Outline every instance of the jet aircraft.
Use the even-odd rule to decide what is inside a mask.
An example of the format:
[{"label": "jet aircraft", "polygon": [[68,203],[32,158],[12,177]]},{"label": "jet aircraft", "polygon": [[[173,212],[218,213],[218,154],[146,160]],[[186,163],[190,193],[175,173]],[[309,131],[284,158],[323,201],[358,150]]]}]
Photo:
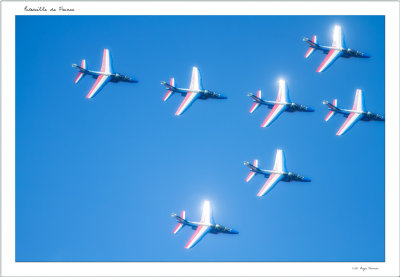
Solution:
[{"label": "jet aircraft", "polygon": [[271,170],[260,169],[258,166],[258,160],[256,159],[253,164],[245,161],[244,164],[249,167],[251,171],[245,181],[248,182],[257,174],[264,175],[265,178],[268,178],[264,185],[258,193],[257,196],[261,197],[265,195],[280,181],[289,182],[293,181],[304,182],[311,182],[310,179],[297,174],[292,172],[289,172],[286,167],[286,161],[284,152],[279,148],[276,153],[275,162],[273,169]]},{"label": "jet aircraft", "polygon": [[322,72],[326,70],[338,57],[348,58],[353,57],[363,58],[367,58],[371,57],[366,54],[353,49],[347,48],[346,47],[343,34],[340,25],[335,25],[333,33],[333,41],[331,46],[325,46],[319,45],[317,41],[317,37],[314,35],[312,40],[304,37],[302,40],[309,44],[309,48],[304,57],[307,58],[316,50],[320,50],[324,52],[323,53],[327,55],[319,67],[318,66],[317,72]]},{"label": "jet aircraft", "polygon": [[200,72],[197,67],[193,67],[191,81],[189,89],[179,88],[175,87],[175,79],[171,77],[170,84],[169,84],[161,80],[161,84],[165,86],[168,91],[167,92],[163,100],[166,101],[170,98],[173,93],[179,93],[185,97],[183,101],[174,115],[178,116],[184,113],[193,103],[196,99],[200,99],[205,100],[209,98],[223,99],[227,99],[227,97],[221,94],[211,91],[203,89]]},{"label": "jet aircraft", "polygon": [[260,127],[267,127],[271,125],[273,121],[275,121],[281,113],[285,111],[288,112],[293,112],[297,111],[306,112],[313,112],[313,109],[302,105],[291,102],[289,95],[289,90],[286,84],[285,80],[281,79],[279,81],[279,87],[278,96],[276,101],[266,101],[261,98],[261,90],[258,90],[257,95],[254,95],[250,93],[247,95],[253,99],[254,103],[249,112],[252,113],[261,105],[264,105],[271,109],[271,111],[265,120]]},{"label": "jet aircraft", "polygon": [[341,126],[336,135],[340,136],[347,132],[358,120],[367,121],[375,120],[376,121],[385,121],[384,116],[367,111],[366,110],[364,102],[364,97],[362,89],[357,89],[356,92],[352,109],[350,110],[341,109],[337,107],[337,99],[334,99],[332,104],[325,100],[324,99],[323,104],[327,105],[329,110],[330,110],[328,114],[325,119],[326,122],[336,114],[336,113],[343,114],[343,116],[347,118],[343,125]]},{"label": "jet aircraft", "polygon": [[195,230],[195,232],[184,248],[189,249],[193,247],[208,233],[218,234],[219,233],[238,234],[239,232],[235,230],[215,223],[213,217],[210,202],[206,200],[203,204],[202,214],[200,222],[190,221],[186,219],[186,212],[182,211],[181,215],[179,216],[174,213],[170,215],[178,220],[178,224],[173,232],[175,234],[185,226],[188,226]]},{"label": "jet aircraft", "polygon": [[103,55],[102,66],[100,71],[87,70],[86,65],[86,59],[82,60],[81,65],[73,64],[72,67],[76,68],[79,72],[74,82],[77,83],[81,80],[84,75],[90,75],[94,78],[96,78],[96,81],[86,97],[87,99],[92,98],[98,94],[103,87],[109,82],[119,83],[120,81],[134,83],[138,83],[138,81],[132,78],[114,72],[113,68],[111,55],[109,49],[104,49]]}]

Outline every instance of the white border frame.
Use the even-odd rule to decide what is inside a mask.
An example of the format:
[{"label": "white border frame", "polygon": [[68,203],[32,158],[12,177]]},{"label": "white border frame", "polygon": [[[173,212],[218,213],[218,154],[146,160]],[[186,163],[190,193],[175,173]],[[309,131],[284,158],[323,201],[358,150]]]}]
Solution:
[{"label": "white border frame", "polygon": [[[1,239],[1,276],[77,276],[131,276],[135,275],[148,276],[160,275],[165,276],[203,276],[207,275],[222,276],[297,276],[302,275],[315,276],[319,275],[330,276],[399,276],[399,107],[399,2],[393,2],[258,2],[225,1],[213,2],[150,1],[144,2],[1,2],[2,38],[1,58],[2,62],[1,89],[1,131],[2,135],[1,148],[1,224],[2,228]],[[381,263],[357,262],[272,262],[221,263],[183,262],[174,263],[128,262],[121,263],[109,262],[105,263],[95,262],[43,262],[37,263],[15,262],[15,15],[165,15],[163,14],[181,15],[385,15],[386,47],[386,99],[385,107],[386,113],[385,144],[386,179],[385,198],[386,224],[385,257],[386,261]],[[24,6],[35,7],[43,6],[48,8],[48,12],[24,12]],[[49,12],[50,7],[74,8],[75,12]],[[352,269],[360,266],[367,268],[365,271]],[[367,269],[368,267],[380,268],[376,270]]]}]

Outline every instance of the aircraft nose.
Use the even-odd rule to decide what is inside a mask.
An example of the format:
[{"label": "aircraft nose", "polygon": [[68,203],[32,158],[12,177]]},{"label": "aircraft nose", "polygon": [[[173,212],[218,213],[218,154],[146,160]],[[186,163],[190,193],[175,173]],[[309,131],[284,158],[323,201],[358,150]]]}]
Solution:
[{"label": "aircraft nose", "polygon": [[314,112],[315,110],[313,108],[307,107],[307,109],[306,110],[310,112]]},{"label": "aircraft nose", "polygon": [[370,55],[363,53],[362,52],[362,57],[366,58],[370,58]]},{"label": "aircraft nose", "polygon": [[224,95],[220,94],[220,99],[227,99],[228,97]]},{"label": "aircraft nose", "polygon": [[311,179],[306,177],[304,177],[303,181],[306,182],[311,182]]},{"label": "aircraft nose", "polygon": [[234,234],[239,234],[239,232],[233,229],[231,229],[231,233]]}]

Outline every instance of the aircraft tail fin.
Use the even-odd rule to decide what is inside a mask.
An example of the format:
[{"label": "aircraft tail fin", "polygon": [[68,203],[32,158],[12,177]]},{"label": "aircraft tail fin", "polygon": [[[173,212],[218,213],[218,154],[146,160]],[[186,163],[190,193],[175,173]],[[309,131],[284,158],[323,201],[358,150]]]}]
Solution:
[{"label": "aircraft tail fin", "polygon": [[77,83],[80,81],[85,74],[86,66],[86,61],[84,58],[81,63],[81,66],[80,67],[76,65],[72,65],[75,67],[79,69],[80,71],[77,76],[74,82]]},{"label": "aircraft tail fin", "polygon": [[309,49],[308,50],[305,55],[305,58],[307,58],[315,51],[315,47],[313,46],[318,45],[317,41],[317,37],[318,36],[314,35],[312,41],[312,43],[308,41],[307,41],[310,45]]},{"label": "aircraft tail fin", "polygon": [[337,99],[334,99],[332,104],[328,103],[330,102],[324,101],[323,103],[327,105],[330,110],[325,119],[326,122],[335,115],[337,108]]},{"label": "aircraft tail fin", "polygon": [[[260,103],[256,102],[254,102],[254,103],[250,110],[248,111],[251,113],[252,113],[256,110],[257,110],[260,105]],[[258,90],[257,93],[257,98],[261,99],[261,90]]]},{"label": "aircraft tail fin", "polygon": [[185,211],[182,211],[181,214],[181,216],[175,215],[177,214],[172,214],[172,216],[176,218],[179,222],[173,231],[174,235],[175,234],[180,231],[185,224],[186,220],[186,215]]},{"label": "aircraft tail fin", "polygon": [[[256,172],[252,171],[251,171],[246,179],[246,182],[249,182],[256,174]],[[256,159],[255,158],[253,166],[256,167],[258,167],[258,160]]]},{"label": "aircraft tail fin", "polygon": [[[173,91],[172,90],[168,90],[165,95],[163,99],[164,102],[168,100],[171,96],[173,93]],[[169,86],[171,87],[175,87],[175,79],[173,78],[171,78]]]}]

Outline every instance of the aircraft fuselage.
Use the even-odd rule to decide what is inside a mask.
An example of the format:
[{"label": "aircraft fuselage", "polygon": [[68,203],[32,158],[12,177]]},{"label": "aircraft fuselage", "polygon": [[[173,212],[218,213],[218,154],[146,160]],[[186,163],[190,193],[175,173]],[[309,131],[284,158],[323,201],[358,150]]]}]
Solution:
[{"label": "aircraft fuselage", "polygon": [[139,82],[133,78],[117,73],[108,73],[97,71],[88,70],[83,68],[82,67],[75,64],[71,65],[79,70],[79,71],[88,75],[92,75],[93,78],[97,78],[100,75],[106,76],[110,76],[112,77],[110,81],[111,82],[117,83],[121,81],[124,82],[128,82],[135,83]]},{"label": "aircraft fuselage", "polygon": [[362,114],[362,118],[360,118],[360,120],[365,121],[373,121],[371,120],[378,121],[385,121],[385,120],[384,116],[374,113],[367,111],[362,111],[352,110],[337,108],[327,101],[323,101],[323,104],[327,105],[329,109],[335,112],[342,114],[344,117],[348,117],[350,113],[353,113]]},{"label": "aircraft fuselage", "polygon": [[270,101],[264,100],[250,93],[247,95],[250,96],[253,100],[253,101],[262,105],[266,105],[267,107],[272,108],[275,104],[288,106],[287,107],[285,111],[286,112],[293,112],[297,111],[308,112],[313,112],[314,110],[315,109],[291,102],[284,102]]},{"label": "aircraft fuselage", "polygon": [[265,178],[267,178],[272,174],[280,174],[284,176],[285,177],[281,181],[288,182],[294,181],[305,182],[311,182],[311,180],[310,179],[295,173],[291,172],[278,171],[261,169],[255,166],[248,162],[244,162],[244,164],[248,166],[252,171],[258,174],[264,175]]},{"label": "aircraft fuselage", "polygon": [[199,222],[190,221],[186,220],[175,214],[172,214],[172,216],[176,218],[179,222],[185,225],[190,226],[193,228],[191,229],[195,229],[199,226],[208,226],[211,228],[210,233],[218,234],[219,233],[223,233],[238,234],[239,232],[233,229],[223,226],[219,224],[211,224]]},{"label": "aircraft fuselage", "polygon": [[177,88],[163,81],[160,83],[166,87],[166,89],[167,89],[175,93],[181,93],[182,95],[183,96],[187,94],[189,92],[202,94],[199,97],[199,99],[203,99],[204,100],[209,98],[222,99],[227,99],[227,97],[223,95],[222,94],[207,90],[192,90],[184,88]]},{"label": "aircraft fuselage", "polygon": [[341,48],[329,46],[325,46],[314,43],[313,41],[307,38],[302,39],[307,42],[310,46],[311,47],[316,49],[317,50],[321,50],[326,54],[331,50],[337,50],[342,52],[342,53],[341,57],[346,58],[354,57],[363,58],[370,58],[370,56],[362,52],[349,48]]}]

